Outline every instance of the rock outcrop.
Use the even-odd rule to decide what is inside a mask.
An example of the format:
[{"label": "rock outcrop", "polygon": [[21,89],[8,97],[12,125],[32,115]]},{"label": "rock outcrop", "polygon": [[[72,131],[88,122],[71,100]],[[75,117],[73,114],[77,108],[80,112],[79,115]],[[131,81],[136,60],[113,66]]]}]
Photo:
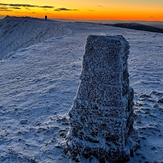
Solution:
[{"label": "rock outcrop", "polygon": [[136,136],[133,126],[133,95],[134,97],[133,89],[129,85],[127,60],[129,52],[129,43],[121,36],[100,36],[90,35],[87,40],[85,55],[84,54],[83,61],[82,70],[80,78],[81,81],[72,107],[69,113],[71,126],[67,142],[68,147],[73,154],[78,154],[87,157],[93,155],[103,162],[107,160],[111,162],[116,162],[129,159],[130,155],[136,144],[135,140]]}]

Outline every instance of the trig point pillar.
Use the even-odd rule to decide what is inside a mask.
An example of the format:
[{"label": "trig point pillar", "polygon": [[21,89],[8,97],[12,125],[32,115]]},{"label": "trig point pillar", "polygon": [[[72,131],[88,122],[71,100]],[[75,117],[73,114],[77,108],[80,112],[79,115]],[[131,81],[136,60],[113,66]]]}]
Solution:
[{"label": "trig point pillar", "polygon": [[80,84],[72,107],[69,113],[71,126],[67,142],[68,147],[73,154],[78,154],[87,157],[93,155],[99,159],[116,163],[116,162],[129,159],[131,151],[134,150],[136,143],[135,139],[136,135],[133,128],[133,89],[129,87],[128,68],[127,60],[129,52],[129,46],[127,41],[121,36],[100,36],[90,35],[87,39],[85,54],[83,58],[82,72],[80,78]]}]

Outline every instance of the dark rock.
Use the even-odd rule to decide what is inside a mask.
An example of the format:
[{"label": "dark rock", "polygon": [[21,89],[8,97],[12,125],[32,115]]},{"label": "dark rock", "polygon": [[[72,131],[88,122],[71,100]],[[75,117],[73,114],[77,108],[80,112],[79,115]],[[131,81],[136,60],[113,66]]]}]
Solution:
[{"label": "dark rock", "polygon": [[163,103],[163,98],[160,98],[158,101],[158,103]]}]

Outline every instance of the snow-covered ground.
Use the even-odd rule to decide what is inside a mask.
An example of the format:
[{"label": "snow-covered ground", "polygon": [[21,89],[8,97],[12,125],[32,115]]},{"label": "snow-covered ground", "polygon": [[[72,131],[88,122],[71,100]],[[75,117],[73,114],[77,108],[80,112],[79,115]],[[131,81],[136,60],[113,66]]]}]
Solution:
[{"label": "snow-covered ground", "polygon": [[[51,21],[47,22],[42,20],[43,24],[39,26],[39,32],[50,26],[49,37],[45,38],[38,44],[37,33],[32,30],[38,28],[37,24],[34,20],[30,21],[30,25],[29,29],[20,23],[22,19],[18,20],[19,28],[9,26],[13,31],[9,34],[7,29],[7,37],[4,36],[4,32],[7,27],[3,28],[2,19],[0,29],[0,41],[0,52],[0,57],[3,52],[6,57],[0,61],[0,163],[67,163],[73,162],[71,156],[65,152],[65,139],[69,126],[69,120],[67,114],[71,106],[78,87],[82,60],[87,36],[91,34],[106,35],[122,35],[127,39],[130,44],[130,53],[128,61],[129,65],[130,81],[130,85],[135,89],[135,121],[134,126],[138,133],[140,143],[140,147],[134,154],[128,163],[159,163],[163,162],[163,76],[163,34],[132,30],[88,23],[68,23]],[[87,159],[79,158],[81,163],[100,163],[93,157]],[[30,41],[29,47],[24,48],[29,37],[28,32],[32,32],[32,36],[33,41]],[[11,50],[8,42],[13,43]],[[16,32],[22,28],[22,33]]]}]

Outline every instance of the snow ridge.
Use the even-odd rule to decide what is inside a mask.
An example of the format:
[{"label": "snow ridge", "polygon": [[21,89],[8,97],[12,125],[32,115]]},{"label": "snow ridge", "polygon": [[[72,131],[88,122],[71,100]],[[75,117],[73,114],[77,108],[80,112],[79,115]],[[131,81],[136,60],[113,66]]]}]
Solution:
[{"label": "snow ridge", "polygon": [[25,48],[31,46],[31,45],[39,43],[53,37],[60,37],[70,32],[69,28],[64,28],[63,23],[59,22],[41,19],[35,19],[27,17],[11,17],[7,16],[1,21],[0,22],[0,59],[4,58],[7,55],[11,52],[17,51],[17,50],[21,48]]}]

